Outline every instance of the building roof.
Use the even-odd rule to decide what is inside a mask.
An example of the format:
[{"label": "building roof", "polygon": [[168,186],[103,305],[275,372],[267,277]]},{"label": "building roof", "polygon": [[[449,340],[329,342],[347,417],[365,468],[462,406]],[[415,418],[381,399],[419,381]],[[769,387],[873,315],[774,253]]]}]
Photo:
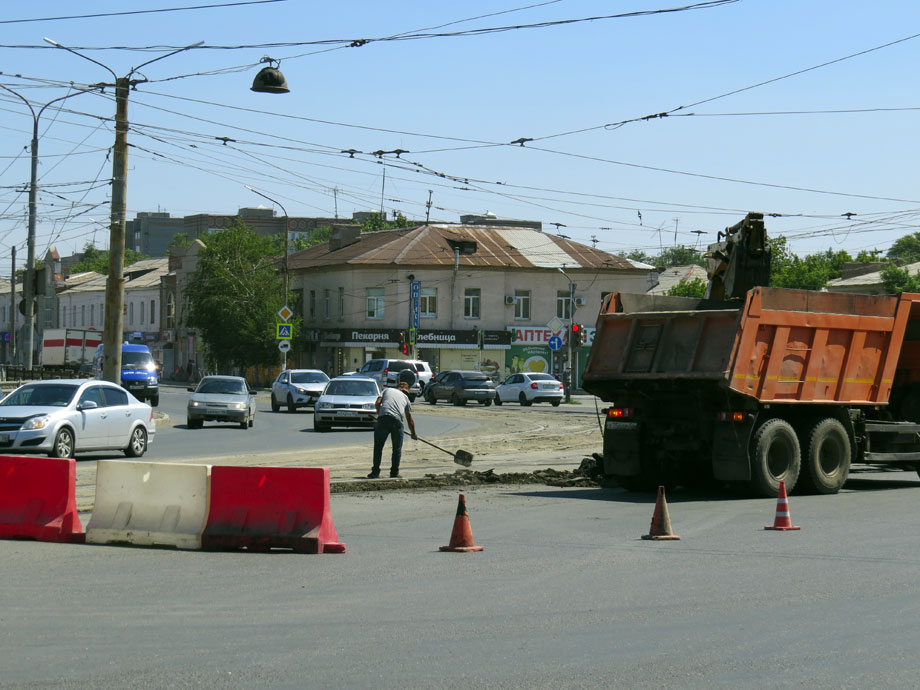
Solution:
[{"label": "building roof", "polygon": [[[848,288],[853,288],[880,287],[884,284],[881,276],[882,271],[875,271],[848,278],[839,278],[830,280],[826,287],[829,291],[846,292]],[[900,267],[912,275],[920,274],[920,262],[909,264]]]},{"label": "building roof", "polygon": [[447,224],[431,224],[408,229],[390,230],[360,234],[353,243],[333,249],[334,243],[328,242],[289,255],[288,262],[290,270],[340,265],[452,266],[454,262],[454,247],[459,243],[476,242],[476,253],[459,254],[460,267],[543,268],[588,268],[631,271],[640,270],[633,262],[618,256],[531,228],[513,227],[489,227]]},{"label": "building roof", "polygon": [[701,266],[694,264],[689,265],[669,267],[665,269],[658,274],[658,284],[648,290],[648,294],[666,294],[670,289],[678,284],[682,281],[691,281],[698,278],[706,282],[708,281],[708,275],[706,269]]},{"label": "building roof", "polygon": [[[160,278],[167,274],[168,258],[159,258],[142,260],[125,267],[124,272],[126,277],[125,290],[157,288],[160,284]],[[94,272],[86,272],[68,276],[65,281],[65,287],[59,294],[72,294],[80,292],[92,292],[105,291],[106,287],[107,276]]]}]

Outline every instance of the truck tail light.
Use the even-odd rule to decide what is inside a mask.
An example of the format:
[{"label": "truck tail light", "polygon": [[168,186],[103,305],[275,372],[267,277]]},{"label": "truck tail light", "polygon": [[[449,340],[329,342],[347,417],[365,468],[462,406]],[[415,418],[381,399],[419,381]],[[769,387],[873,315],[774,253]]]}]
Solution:
[{"label": "truck tail light", "polygon": [[744,422],[747,416],[742,412],[722,411],[717,413],[717,421],[724,422]]},{"label": "truck tail light", "polygon": [[634,415],[634,408],[621,408],[615,407],[613,408],[608,408],[607,413],[607,417],[614,419],[619,419],[631,417]]}]

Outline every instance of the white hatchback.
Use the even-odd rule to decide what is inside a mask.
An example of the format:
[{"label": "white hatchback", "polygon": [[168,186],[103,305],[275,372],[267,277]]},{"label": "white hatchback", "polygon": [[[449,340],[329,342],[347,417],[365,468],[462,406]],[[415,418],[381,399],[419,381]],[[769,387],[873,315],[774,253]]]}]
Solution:
[{"label": "white hatchback", "polygon": [[518,402],[523,406],[529,406],[536,402],[550,402],[554,407],[560,404],[564,396],[564,389],[563,384],[550,374],[540,373],[521,373],[511,375],[501,384],[496,387],[495,405],[500,405],[507,402]]}]

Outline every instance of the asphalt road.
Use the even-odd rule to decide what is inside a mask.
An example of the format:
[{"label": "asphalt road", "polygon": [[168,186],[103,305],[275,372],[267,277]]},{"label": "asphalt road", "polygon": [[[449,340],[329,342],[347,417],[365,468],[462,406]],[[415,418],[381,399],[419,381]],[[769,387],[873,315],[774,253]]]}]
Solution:
[{"label": "asphalt road", "polygon": [[774,519],[776,501],[677,492],[668,498],[671,522],[681,541],[649,542],[639,538],[648,531],[655,498],[617,490],[487,487],[466,491],[470,523],[481,554],[439,553],[451,533],[457,498],[455,490],[333,495],[332,514],[347,553],[322,555],[211,553],[120,547],[0,541],[0,643],[0,688],[138,688],[460,688],[597,688],[764,689],[917,688],[920,675],[918,612],[920,597],[920,514],[916,509],[920,482],[914,472],[854,475],[840,496],[791,496],[790,511],[801,532],[765,532]]}]

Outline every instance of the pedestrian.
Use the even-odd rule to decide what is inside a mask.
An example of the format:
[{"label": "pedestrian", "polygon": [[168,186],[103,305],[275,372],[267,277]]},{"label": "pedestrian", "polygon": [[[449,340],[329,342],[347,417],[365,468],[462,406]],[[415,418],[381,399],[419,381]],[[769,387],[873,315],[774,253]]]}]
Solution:
[{"label": "pedestrian", "polygon": [[371,472],[366,476],[371,480],[379,477],[383,450],[387,437],[391,437],[392,449],[390,473],[390,478],[401,478],[399,471],[404,430],[404,419],[408,427],[412,438],[417,439],[409,398],[409,384],[401,380],[396,388],[385,388],[375,403],[378,416],[374,431],[373,467]]}]

